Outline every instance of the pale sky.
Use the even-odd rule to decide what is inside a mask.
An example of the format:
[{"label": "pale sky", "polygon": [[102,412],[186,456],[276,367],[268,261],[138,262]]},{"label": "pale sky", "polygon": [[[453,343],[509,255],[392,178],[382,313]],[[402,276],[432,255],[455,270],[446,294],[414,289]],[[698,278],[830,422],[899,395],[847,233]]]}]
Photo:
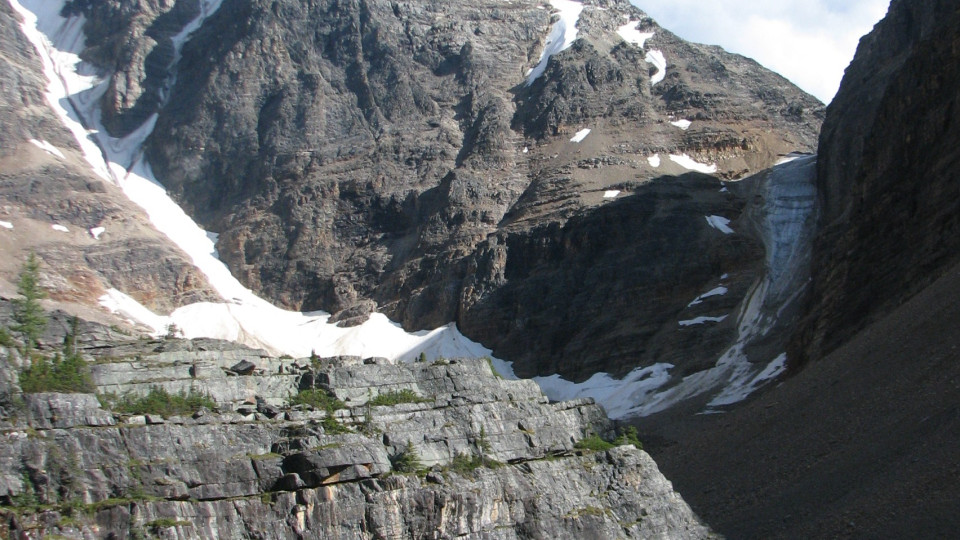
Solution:
[{"label": "pale sky", "polygon": [[838,89],[843,73],[853,56],[860,37],[868,32],[886,13],[890,0],[629,0],[652,17],[663,27],[689,41],[719,45],[730,51],[750,57],[787,78],[825,103],[829,103]]}]

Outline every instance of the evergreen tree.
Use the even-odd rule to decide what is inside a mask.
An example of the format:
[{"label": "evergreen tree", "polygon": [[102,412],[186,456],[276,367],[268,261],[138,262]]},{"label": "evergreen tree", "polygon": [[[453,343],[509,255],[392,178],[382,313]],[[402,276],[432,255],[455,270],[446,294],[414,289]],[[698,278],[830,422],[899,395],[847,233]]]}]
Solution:
[{"label": "evergreen tree", "polygon": [[15,323],[12,327],[13,332],[19,333],[23,341],[25,356],[30,356],[30,351],[34,349],[47,324],[47,319],[38,301],[46,297],[46,293],[39,287],[39,274],[40,262],[32,252],[23,267],[19,275],[17,291],[22,298],[16,298],[12,300],[14,311],[13,317]]}]

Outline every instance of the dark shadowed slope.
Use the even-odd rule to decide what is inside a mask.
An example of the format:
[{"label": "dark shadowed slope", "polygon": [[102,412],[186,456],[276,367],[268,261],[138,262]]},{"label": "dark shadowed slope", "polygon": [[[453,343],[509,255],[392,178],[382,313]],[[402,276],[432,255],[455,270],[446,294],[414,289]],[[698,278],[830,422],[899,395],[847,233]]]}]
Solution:
[{"label": "dark shadowed slope", "polygon": [[660,428],[663,438],[647,445],[662,469],[697,512],[722,533],[732,538],[814,538],[839,537],[876,538],[942,538],[960,529],[960,332],[960,266],[954,267],[937,282],[881,320],[867,327],[848,343],[743,408],[721,416],[700,416],[690,421]]}]

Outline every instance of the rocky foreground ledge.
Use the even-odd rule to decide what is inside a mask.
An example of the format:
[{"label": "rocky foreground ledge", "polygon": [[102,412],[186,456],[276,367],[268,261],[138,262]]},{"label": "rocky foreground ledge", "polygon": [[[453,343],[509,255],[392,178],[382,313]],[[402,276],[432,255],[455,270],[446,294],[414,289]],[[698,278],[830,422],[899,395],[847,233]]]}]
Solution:
[{"label": "rocky foreground ledge", "polygon": [[[0,532],[3,536],[89,538],[386,538],[702,538],[711,536],[646,453],[629,444],[596,446],[595,442],[616,435],[603,410],[588,399],[551,404],[532,381],[503,381],[484,359],[456,359],[399,365],[380,359],[341,358],[309,359],[273,358],[262,352],[214,340],[143,340],[88,344],[86,353],[99,397],[93,394],[18,393],[16,350],[0,347],[0,385],[4,399],[0,453]],[[110,404],[162,391],[170,395],[204,395],[210,405],[185,416],[119,412]]]}]

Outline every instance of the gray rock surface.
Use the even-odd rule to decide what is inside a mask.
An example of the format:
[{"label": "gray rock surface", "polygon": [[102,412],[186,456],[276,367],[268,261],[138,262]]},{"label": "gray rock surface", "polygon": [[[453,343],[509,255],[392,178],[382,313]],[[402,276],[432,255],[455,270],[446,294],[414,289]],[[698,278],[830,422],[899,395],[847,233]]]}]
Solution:
[{"label": "gray rock surface", "polygon": [[[588,435],[612,436],[612,424],[591,400],[549,403],[533,382],[500,380],[484,359],[453,359],[448,362],[400,365],[349,358],[310,360],[275,359],[222,341],[141,341],[96,344],[97,361],[91,366],[99,392],[146,393],[148,384],[175,390],[185,384],[214,398],[218,409],[189,417],[121,414],[102,409],[96,397],[86,394],[26,394],[20,417],[5,416],[0,451],[0,511],[11,535],[28,530],[69,538],[128,537],[143,533],[182,538],[507,538],[579,537],[590,538],[712,538],[645,452],[628,445],[601,451],[580,450],[575,443]],[[348,405],[336,411],[289,405],[289,397],[306,380],[321,391],[330,390]],[[420,474],[395,472],[394,459],[412,447],[424,469]],[[375,406],[369,400],[398,390],[411,390],[424,399],[414,402]],[[241,377],[227,369],[243,357],[259,368]],[[0,373],[16,370],[5,355]],[[273,417],[255,411],[276,407]],[[240,390],[233,381],[253,380]]]}]

